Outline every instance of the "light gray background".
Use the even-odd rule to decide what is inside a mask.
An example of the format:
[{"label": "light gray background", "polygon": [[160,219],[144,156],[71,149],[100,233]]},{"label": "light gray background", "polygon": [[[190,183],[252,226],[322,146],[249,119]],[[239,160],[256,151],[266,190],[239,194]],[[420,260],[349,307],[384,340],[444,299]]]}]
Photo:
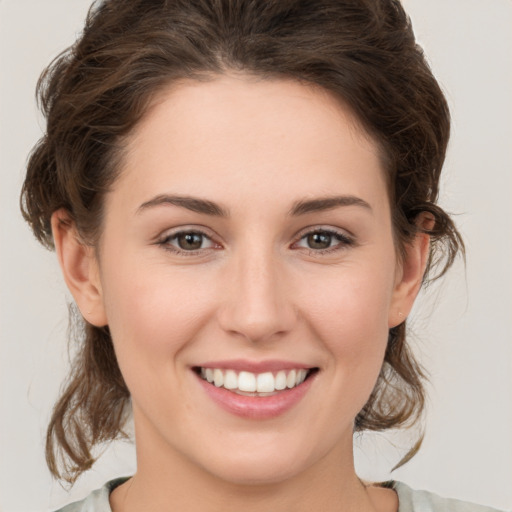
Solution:
[{"label": "light gray background", "polygon": [[[453,133],[443,184],[442,203],[448,210],[459,213],[458,224],[466,238],[468,251],[467,271],[459,264],[441,286],[431,290],[416,309],[414,317],[415,345],[431,374],[430,398],[426,440],[420,454],[406,466],[389,476],[388,470],[397,462],[408,435],[372,436],[358,443],[357,460],[361,475],[377,479],[395,478],[439,493],[508,509],[512,508],[512,177],[512,2],[508,0],[405,0],[417,34],[448,97],[453,113]],[[63,285],[54,255],[37,246],[18,212],[18,198],[27,154],[42,132],[34,100],[34,87],[41,69],[62,49],[72,41],[80,29],[90,0],[0,0],[0,369],[0,510],[4,512],[48,510],[81,497],[111,477],[134,472],[133,447],[121,444],[109,450],[97,466],[79,481],[69,495],[50,478],[44,462],[43,441],[45,426],[67,364],[65,337],[67,309]]]}]

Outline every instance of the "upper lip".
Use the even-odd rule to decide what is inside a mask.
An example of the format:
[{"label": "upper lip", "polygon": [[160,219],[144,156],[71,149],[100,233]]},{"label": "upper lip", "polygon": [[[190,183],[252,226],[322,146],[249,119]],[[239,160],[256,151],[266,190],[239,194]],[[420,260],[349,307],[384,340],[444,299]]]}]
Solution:
[{"label": "upper lip", "polygon": [[282,370],[303,369],[308,370],[314,368],[314,366],[298,362],[281,360],[274,360],[254,361],[239,359],[233,359],[231,360],[227,360],[209,361],[196,366],[196,367],[205,368],[232,370],[239,371],[247,371],[253,373],[273,372]]}]

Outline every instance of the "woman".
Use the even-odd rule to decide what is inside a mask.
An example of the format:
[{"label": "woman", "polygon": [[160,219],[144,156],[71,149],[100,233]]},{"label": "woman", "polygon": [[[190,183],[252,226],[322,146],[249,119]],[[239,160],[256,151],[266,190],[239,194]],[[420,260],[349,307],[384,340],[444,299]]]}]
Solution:
[{"label": "woman", "polygon": [[403,484],[367,485],[358,480],[353,465],[352,432],[406,426],[420,418],[424,400],[421,370],[407,349],[405,321],[422,282],[436,266],[438,276],[450,266],[462,243],[450,218],[435,202],[450,127],[446,103],[415,42],[406,16],[396,2],[313,2],[164,2],[110,1],[93,8],[81,40],[49,68],[40,88],[48,121],[47,134],[32,154],[23,191],[23,211],[39,240],[57,251],[63,275],[85,322],[84,344],[49,426],[47,458],[53,474],[72,481],[93,464],[92,447],[122,435],[128,413],[133,412],[138,468],[132,479],[112,482],[85,502],[65,510],[138,509],[230,510],[243,505],[247,509],[395,510],[415,501],[446,509],[457,504],[412,491]]}]

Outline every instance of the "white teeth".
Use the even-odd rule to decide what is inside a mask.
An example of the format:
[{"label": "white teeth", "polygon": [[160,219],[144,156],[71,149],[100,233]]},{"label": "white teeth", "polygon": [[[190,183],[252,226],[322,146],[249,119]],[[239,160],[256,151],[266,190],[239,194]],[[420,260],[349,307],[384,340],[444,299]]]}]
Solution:
[{"label": "white teeth", "polygon": [[235,371],[231,370],[227,370],[224,376],[224,387],[227,389],[234,389],[238,388],[238,377]]},{"label": "white teeth", "polygon": [[238,388],[240,391],[251,392],[255,392],[257,388],[256,379],[255,374],[249,372],[241,371],[238,377]]},{"label": "white teeth", "polygon": [[201,368],[200,374],[202,378],[218,387],[223,387],[228,390],[239,391],[246,393],[272,393],[296,387],[304,381],[308,374],[308,370],[304,369],[281,370],[276,373],[268,372],[257,374],[245,371],[237,372],[233,370],[225,370],[218,368]]},{"label": "white teeth", "polygon": [[257,376],[257,392],[275,392],[275,382],[273,374],[270,371],[265,373],[259,374]]},{"label": "white teeth", "polygon": [[295,370],[291,370],[288,375],[287,377],[287,381],[286,383],[288,388],[293,388],[296,384],[296,372]]},{"label": "white teeth", "polygon": [[278,390],[284,390],[287,386],[287,377],[285,371],[280,371],[276,374],[275,381],[275,389]]},{"label": "white teeth", "polygon": [[221,370],[219,369],[214,369],[213,374],[213,380],[215,387],[219,387],[223,386],[224,382],[224,376]]}]

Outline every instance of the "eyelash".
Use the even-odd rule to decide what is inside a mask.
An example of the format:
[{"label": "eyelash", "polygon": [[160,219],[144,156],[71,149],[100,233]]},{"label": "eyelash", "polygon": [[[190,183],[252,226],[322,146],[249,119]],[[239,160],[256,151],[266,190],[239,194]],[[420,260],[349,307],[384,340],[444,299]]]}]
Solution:
[{"label": "eyelash", "polygon": [[[161,239],[157,241],[157,245],[161,246],[166,250],[172,253],[185,256],[195,256],[200,254],[204,251],[210,249],[221,246],[216,244],[208,234],[203,231],[195,229],[177,231],[167,235]],[[330,254],[347,248],[355,244],[355,240],[344,233],[331,229],[318,228],[301,233],[297,240],[292,245],[292,247],[308,237],[313,235],[320,234],[327,235],[339,242],[333,246],[323,249],[314,249],[310,247],[302,247],[307,251],[310,256],[321,256]],[[185,250],[172,245],[170,241],[175,240],[184,235],[198,235],[210,241],[213,247],[201,248],[194,250]]]},{"label": "eyelash", "polygon": [[310,256],[320,256],[329,255],[335,252],[341,251],[355,244],[355,240],[346,234],[332,229],[324,228],[318,228],[301,233],[297,241],[292,245],[295,245],[310,236],[317,234],[328,235],[331,239],[337,240],[339,243],[324,249],[315,249],[308,247],[304,247]]}]

